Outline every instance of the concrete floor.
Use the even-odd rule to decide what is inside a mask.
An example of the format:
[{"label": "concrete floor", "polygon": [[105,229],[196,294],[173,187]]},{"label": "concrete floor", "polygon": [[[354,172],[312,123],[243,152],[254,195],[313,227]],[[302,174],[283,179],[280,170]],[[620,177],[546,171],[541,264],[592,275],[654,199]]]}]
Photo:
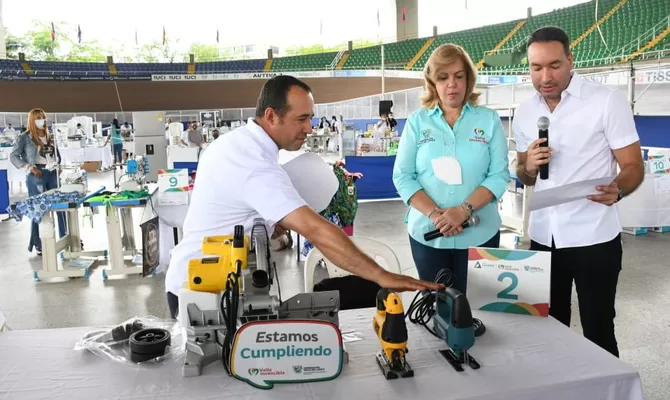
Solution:
[{"label": "concrete floor", "polygon": [[[100,267],[93,271],[90,279],[63,279],[47,282],[33,282],[33,270],[41,269],[41,258],[27,252],[30,225],[26,221],[19,223],[8,221],[0,224],[0,308],[12,329],[36,329],[117,324],[131,317],[151,315],[167,318],[168,312],[165,298],[163,276],[149,277],[111,277],[106,281],[101,280]],[[624,268],[620,278],[617,301],[617,332],[622,359],[640,371],[647,399],[656,400],[670,399],[670,386],[667,379],[670,365],[670,316],[667,311],[670,307],[670,269],[666,258],[670,234],[649,234],[641,237],[624,236]],[[361,203],[356,222],[356,235],[371,237],[390,245],[396,252],[405,272],[416,275],[403,220],[405,211],[403,204],[397,201]],[[280,280],[283,297],[289,297],[303,289],[302,265],[297,263],[294,249],[276,253],[275,258],[280,269]],[[104,216],[98,215],[93,218],[93,228],[89,220],[82,224],[83,239],[88,250],[106,245]],[[90,175],[92,184],[111,184],[111,173],[95,173]],[[510,247],[513,241],[512,234],[503,234],[503,246]],[[578,312],[575,306],[573,320],[574,329],[580,330]]]}]

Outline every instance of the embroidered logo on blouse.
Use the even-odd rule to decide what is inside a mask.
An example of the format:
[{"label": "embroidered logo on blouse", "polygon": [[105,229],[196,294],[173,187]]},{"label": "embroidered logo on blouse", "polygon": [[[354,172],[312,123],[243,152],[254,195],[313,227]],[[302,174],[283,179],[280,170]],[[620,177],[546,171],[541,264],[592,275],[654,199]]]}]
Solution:
[{"label": "embroidered logo on blouse", "polygon": [[421,135],[422,139],[418,142],[418,145],[420,145],[431,142],[435,141],[435,140],[432,136],[432,130],[430,129],[425,129],[421,131]]},{"label": "embroidered logo on blouse", "polygon": [[474,131],[474,137],[472,137],[468,140],[475,142],[479,142],[484,144],[488,144],[488,142],[484,136],[485,135],[485,131],[484,130],[479,128],[475,128]]}]

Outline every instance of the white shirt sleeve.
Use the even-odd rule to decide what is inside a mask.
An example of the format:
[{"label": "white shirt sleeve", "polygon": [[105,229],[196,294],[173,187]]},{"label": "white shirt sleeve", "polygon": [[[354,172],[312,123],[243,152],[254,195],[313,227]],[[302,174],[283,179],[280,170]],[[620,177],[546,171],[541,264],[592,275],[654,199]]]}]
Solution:
[{"label": "white shirt sleeve", "polygon": [[607,139],[612,150],[620,149],[639,141],[639,136],[637,132],[630,104],[625,95],[622,91],[615,89],[609,94],[604,114],[604,131]]},{"label": "white shirt sleeve", "polygon": [[278,165],[268,164],[253,169],[250,173],[245,182],[242,195],[245,202],[258,213],[269,225],[273,226],[289,214],[299,208],[307,204],[300,196],[295,189],[287,173]]},{"label": "white shirt sleeve", "polygon": [[516,146],[516,152],[526,152],[531,142],[529,137],[523,132],[521,121],[522,121],[522,117],[521,113],[515,113],[512,124],[512,129]]}]

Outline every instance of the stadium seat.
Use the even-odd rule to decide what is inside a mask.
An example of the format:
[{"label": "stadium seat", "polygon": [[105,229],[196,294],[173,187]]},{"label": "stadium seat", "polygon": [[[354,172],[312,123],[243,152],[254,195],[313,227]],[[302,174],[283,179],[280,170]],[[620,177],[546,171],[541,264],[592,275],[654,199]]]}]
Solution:
[{"label": "stadium seat", "polygon": [[331,65],[337,54],[337,52],[329,52],[327,53],[322,53],[297,56],[279,57],[273,59],[271,70],[274,71],[294,71],[317,70],[325,70]]}]

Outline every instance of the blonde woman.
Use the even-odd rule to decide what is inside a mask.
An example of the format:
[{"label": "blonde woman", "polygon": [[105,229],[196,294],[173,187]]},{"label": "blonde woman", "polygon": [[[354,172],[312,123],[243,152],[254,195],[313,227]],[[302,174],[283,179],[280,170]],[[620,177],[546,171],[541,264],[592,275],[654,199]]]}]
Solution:
[{"label": "blonde woman", "polygon": [[[477,105],[479,93],[475,93],[476,71],[468,54],[458,45],[446,44],[437,48],[431,55],[424,70],[425,92],[421,100],[422,107],[408,117],[399,145],[393,172],[393,180],[400,196],[409,207],[407,219],[411,250],[420,279],[433,281],[441,269],[450,270],[453,276],[455,288],[466,294],[467,276],[468,248],[472,246],[499,247],[501,221],[496,204],[506,189],[510,176],[508,168],[508,151],[506,137],[500,118],[496,111]],[[461,225],[473,215],[481,217],[478,225],[463,229]],[[423,235],[438,228],[442,235],[433,240],[425,240]]]},{"label": "blonde woman", "polygon": [[[32,109],[28,115],[27,130],[18,136],[11,151],[10,160],[15,167],[26,171],[26,184],[29,196],[32,197],[49,190],[58,188],[58,165],[60,161],[60,155],[52,135],[49,134],[46,115],[43,109]],[[32,222],[30,242],[28,249],[31,253],[34,247],[38,255],[42,255],[42,246],[39,234],[39,224]],[[58,213],[58,221],[60,237],[66,235],[66,224],[65,217],[62,213]]]}]

